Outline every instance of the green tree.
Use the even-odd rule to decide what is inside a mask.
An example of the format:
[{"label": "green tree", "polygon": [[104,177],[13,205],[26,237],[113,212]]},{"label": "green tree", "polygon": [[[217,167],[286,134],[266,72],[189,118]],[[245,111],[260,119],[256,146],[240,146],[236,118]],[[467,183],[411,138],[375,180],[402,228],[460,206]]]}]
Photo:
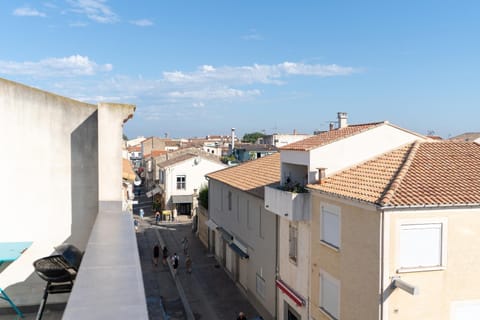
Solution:
[{"label": "green tree", "polygon": [[199,192],[198,200],[200,205],[206,209],[208,210],[208,186],[204,185],[205,186],[202,186]]},{"label": "green tree", "polygon": [[260,138],[261,138],[265,136],[263,133],[259,132],[254,132],[252,133],[248,133],[244,134],[243,139],[242,137],[242,142],[255,143],[259,137]]}]

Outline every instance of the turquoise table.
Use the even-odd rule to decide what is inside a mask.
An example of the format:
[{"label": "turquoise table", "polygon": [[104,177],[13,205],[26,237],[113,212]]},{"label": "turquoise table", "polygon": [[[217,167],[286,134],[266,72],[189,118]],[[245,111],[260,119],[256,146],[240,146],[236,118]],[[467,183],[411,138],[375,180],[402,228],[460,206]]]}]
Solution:
[{"label": "turquoise table", "polygon": [[[6,262],[11,262],[16,260],[33,242],[0,242],[0,265]],[[6,300],[11,306],[15,311],[17,315],[23,318],[24,316],[18,308],[8,296],[4,290],[0,287],[0,299]]]}]

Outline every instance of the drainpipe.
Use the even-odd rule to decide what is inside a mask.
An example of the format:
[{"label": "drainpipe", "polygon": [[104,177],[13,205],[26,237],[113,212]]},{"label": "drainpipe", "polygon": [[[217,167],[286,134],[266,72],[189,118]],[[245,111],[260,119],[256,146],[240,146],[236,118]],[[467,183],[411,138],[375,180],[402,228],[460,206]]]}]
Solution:
[{"label": "drainpipe", "polygon": [[[276,250],[275,259],[276,273],[275,279],[276,281],[279,277],[279,264],[278,260],[279,254],[279,221],[280,217],[277,215],[275,215],[276,235],[275,234]],[[276,286],[276,282],[275,284],[275,319],[278,319],[278,289]]]},{"label": "drainpipe", "polygon": [[380,315],[379,320],[383,320],[384,308],[384,275],[385,271],[384,260],[384,234],[385,230],[384,215],[385,214],[383,208],[380,212],[380,222],[381,234],[380,251],[381,249],[380,256],[380,265],[381,263],[380,270],[380,290],[381,288],[380,297]]}]

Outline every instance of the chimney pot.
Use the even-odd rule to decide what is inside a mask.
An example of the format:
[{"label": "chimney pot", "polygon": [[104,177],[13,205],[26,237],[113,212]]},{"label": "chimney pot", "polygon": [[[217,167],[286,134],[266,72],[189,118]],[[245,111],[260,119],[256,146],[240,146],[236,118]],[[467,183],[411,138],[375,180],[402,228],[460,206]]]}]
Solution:
[{"label": "chimney pot", "polygon": [[332,122],[330,122],[329,127],[329,131],[335,130],[334,129],[334,123]]}]

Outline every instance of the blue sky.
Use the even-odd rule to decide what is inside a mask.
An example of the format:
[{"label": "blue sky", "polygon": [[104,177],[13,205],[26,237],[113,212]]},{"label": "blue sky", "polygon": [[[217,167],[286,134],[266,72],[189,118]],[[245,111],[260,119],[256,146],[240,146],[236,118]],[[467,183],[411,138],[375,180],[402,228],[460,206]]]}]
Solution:
[{"label": "blue sky", "polygon": [[326,130],[338,111],[348,112],[350,124],[385,120],[423,134],[432,132],[445,138],[466,132],[480,131],[480,3],[476,1],[223,1],[190,1],[64,0],[28,1],[1,1],[0,6],[0,77],[84,101],[95,103],[101,101],[137,104],[135,117],[126,124],[125,132],[129,137],[167,134],[171,137],[202,136],[209,134],[228,134],[232,126],[240,134],[257,131],[288,133],[294,130],[307,134],[317,129]]}]

